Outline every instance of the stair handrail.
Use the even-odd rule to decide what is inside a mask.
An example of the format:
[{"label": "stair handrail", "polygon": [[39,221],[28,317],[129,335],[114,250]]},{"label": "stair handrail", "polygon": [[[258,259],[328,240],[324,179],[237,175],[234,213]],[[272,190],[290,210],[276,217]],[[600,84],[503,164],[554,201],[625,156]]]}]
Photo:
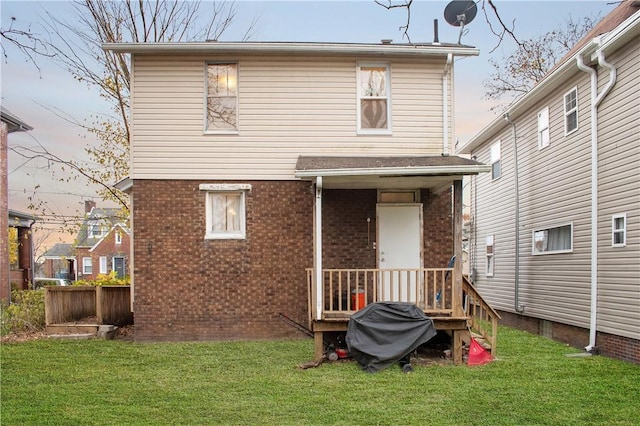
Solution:
[{"label": "stair handrail", "polygon": [[[497,311],[490,306],[484,299],[475,287],[469,280],[467,276],[463,274],[462,286],[464,295],[466,295],[464,303],[464,309],[467,316],[467,324],[470,329],[476,331],[480,336],[491,344],[491,352],[495,354],[497,343],[497,328],[498,322],[501,318]],[[483,321],[491,323],[491,333],[484,326]]]}]

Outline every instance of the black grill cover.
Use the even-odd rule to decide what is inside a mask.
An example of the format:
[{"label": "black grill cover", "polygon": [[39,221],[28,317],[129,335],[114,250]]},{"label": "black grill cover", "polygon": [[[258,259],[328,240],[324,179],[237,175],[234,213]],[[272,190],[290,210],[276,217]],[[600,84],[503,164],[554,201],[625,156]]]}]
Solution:
[{"label": "black grill cover", "polygon": [[350,353],[360,364],[365,371],[373,373],[381,370],[395,363],[409,354],[419,346],[428,341],[437,334],[432,320],[427,316],[415,304],[402,302],[379,302],[368,305],[351,316],[346,336],[346,342]]}]

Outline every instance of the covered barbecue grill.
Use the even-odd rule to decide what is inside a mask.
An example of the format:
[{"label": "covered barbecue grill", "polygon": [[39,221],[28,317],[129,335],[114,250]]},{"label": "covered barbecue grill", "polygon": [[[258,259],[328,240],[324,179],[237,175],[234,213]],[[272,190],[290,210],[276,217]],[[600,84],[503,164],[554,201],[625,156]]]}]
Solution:
[{"label": "covered barbecue grill", "polygon": [[436,331],[433,321],[420,309],[414,304],[403,302],[377,302],[369,305],[352,315],[349,321],[346,337],[346,342],[350,353],[360,364],[365,371],[374,373],[408,357],[410,353],[436,335]]}]

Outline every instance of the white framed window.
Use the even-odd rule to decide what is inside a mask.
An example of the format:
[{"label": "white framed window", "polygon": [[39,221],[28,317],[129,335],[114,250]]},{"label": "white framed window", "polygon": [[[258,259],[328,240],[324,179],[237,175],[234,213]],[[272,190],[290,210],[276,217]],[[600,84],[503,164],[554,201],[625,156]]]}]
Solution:
[{"label": "white framed window", "polygon": [[578,109],[577,86],[564,95],[564,112],[565,132],[565,136],[577,130],[578,128]]},{"label": "white framed window", "polygon": [[391,134],[391,98],[390,75],[390,68],[388,64],[368,64],[362,63],[358,65],[357,79],[358,83],[358,102],[357,106],[358,122],[357,129],[359,133]]},{"label": "white framed window", "polygon": [[550,142],[549,121],[549,108],[547,107],[538,112],[538,149],[540,150],[548,146]]},{"label": "white framed window", "polygon": [[244,239],[246,236],[246,217],[245,204],[246,192],[251,189],[251,184],[200,184],[200,190],[206,191],[205,202],[206,226],[205,235],[205,239]]},{"label": "white framed window", "polygon": [[83,257],[82,260],[82,271],[83,275],[91,275],[92,273],[92,258],[90,257]]},{"label": "white framed window", "polygon": [[486,273],[485,273],[487,277],[493,277],[494,275],[494,235],[487,235],[486,238]]},{"label": "white framed window", "polygon": [[107,264],[107,257],[105,256],[100,256],[99,260],[100,264],[99,266],[100,270],[99,274],[106,274],[108,273]]},{"label": "white framed window", "polygon": [[120,231],[116,231],[115,236],[115,244],[119,245],[122,244],[122,233]]},{"label": "white framed window", "polygon": [[206,99],[206,108],[205,133],[237,133],[238,112],[237,79],[238,63],[207,63],[206,68],[206,80],[207,84]]},{"label": "white framed window", "polygon": [[622,247],[626,246],[626,214],[617,214],[612,216],[612,247]]},{"label": "white framed window", "polygon": [[532,254],[535,255],[545,254],[564,253],[572,252],[573,228],[573,224],[568,224],[556,227],[541,229],[537,229],[532,232]]},{"label": "white framed window", "polygon": [[490,151],[491,171],[491,175],[493,181],[501,177],[501,142],[502,141],[498,140],[491,146]]}]

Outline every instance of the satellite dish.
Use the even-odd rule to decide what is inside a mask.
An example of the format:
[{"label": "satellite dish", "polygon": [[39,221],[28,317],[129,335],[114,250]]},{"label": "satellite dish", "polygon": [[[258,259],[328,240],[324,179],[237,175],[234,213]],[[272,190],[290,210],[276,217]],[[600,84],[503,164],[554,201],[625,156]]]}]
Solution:
[{"label": "satellite dish", "polygon": [[447,5],[444,11],[444,18],[452,26],[460,26],[460,33],[458,41],[459,45],[464,31],[464,26],[472,21],[475,17],[477,13],[477,7],[475,2],[470,0],[464,0],[462,1],[454,0]]}]

